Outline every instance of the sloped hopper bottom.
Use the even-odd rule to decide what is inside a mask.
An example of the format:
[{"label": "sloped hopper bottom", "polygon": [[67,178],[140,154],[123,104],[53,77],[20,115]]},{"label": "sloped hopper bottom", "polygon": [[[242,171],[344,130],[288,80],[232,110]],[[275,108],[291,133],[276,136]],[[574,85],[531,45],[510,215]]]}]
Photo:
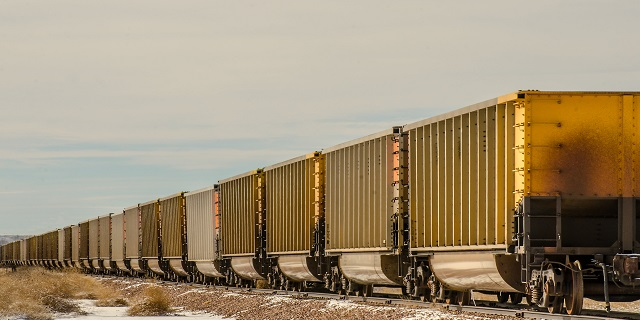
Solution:
[{"label": "sloped hopper bottom", "polygon": [[99,262],[99,260],[95,259],[93,260],[91,260],[91,264],[94,269],[101,269]]},{"label": "sloped hopper bottom", "polygon": [[246,280],[263,280],[265,279],[258,270],[260,270],[257,260],[252,257],[232,257],[231,262],[231,266],[233,270],[237,275]]},{"label": "sloped hopper bottom", "polygon": [[516,260],[516,255],[508,255],[488,253],[466,253],[462,254],[450,253],[444,253],[440,254],[434,254],[430,259],[430,263],[432,271],[438,280],[443,283],[449,288],[460,291],[479,290],[513,292],[524,291],[524,287],[520,282],[520,265]]},{"label": "sloped hopper bottom", "polygon": [[346,278],[359,284],[372,285],[402,285],[402,279],[398,274],[398,257],[393,255],[382,255],[378,253],[345,253],[340,256],[339,263],[340,269]]},{"label": "sloped hopper bottom", "polygon": [[118,269],[125,272],[129,272],[128,268],[126,266],[124,261],[117,261],[115,262]]},{"label": "sloped hopper bottom", "polygon": [[320,282],[322,281],[317,274],[317,265],[314,259],[306,255],[286,255],[278,257],[278,265],[283,274],[292,280],[301,282],[302,281]]},{"label": "sloped hopper bottom", "polygon": [[159,275],[164,275],[164,271],[160,268],[158,259],[148,259],[147,262],[149,269],[153,272]]},{"label": "sloped hopper bottom", "polygon": [[130,262],[131,267],[135,272],[142,273],[144,272],[140,263],[140,260],[138,259],[131,259]]},{"label": "sloped hopper bottom", "polygon": [[170,267],[177,275],[182,276],[184,277],[189,275],[189,274],[184,268],[182,262],[182,260],[174,259],[170,259],[169,262]]},{"label": "sloped hopper bottom", "polygon": [[111,265],[110,260],[103,260],[103,265],[104,269],[109,270],[111,269]]},{"label": "sloped hopper bottom", "polygon": [[195,263],[198,270],[199,271],[206,276],[213,277],[225,277],[221,272],[220,265],[218,261],[199,261]]}]

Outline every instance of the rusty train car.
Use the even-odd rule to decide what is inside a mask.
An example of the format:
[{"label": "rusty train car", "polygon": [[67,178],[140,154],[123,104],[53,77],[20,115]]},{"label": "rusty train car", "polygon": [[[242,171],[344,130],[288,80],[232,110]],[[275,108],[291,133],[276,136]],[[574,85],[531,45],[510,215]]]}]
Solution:
[{"label": "rusty train car", "polygon": [[640,167],[637,136],[640,114],[640,92],[556,92],[520,91],[437,116],[383,131],[223,180],[206,188],[141,203],[118,212],[0,247],[0,256],[5,264],[37,264],[52,268],[74,267],[95,273],[154,276],[169,279],[254,287],[258,281],[286,290],[325,290],[345,294],[375,295],[380,287],[414,299],[467,303],[473,290],[496,294],[501,302],[521,303],[522,299],[555,313],[580,314],[584,296],[603,300],[640,298],[639,180],[635,177]]}]

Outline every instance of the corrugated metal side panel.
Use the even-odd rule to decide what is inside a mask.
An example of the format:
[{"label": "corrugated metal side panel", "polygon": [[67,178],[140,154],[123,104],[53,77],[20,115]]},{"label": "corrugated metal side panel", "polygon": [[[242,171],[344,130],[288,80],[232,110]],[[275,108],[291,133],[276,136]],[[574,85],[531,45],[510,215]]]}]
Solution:
[{"label": "corrugated metal side panel", "polygon": [[125,236],[125,257],[128,259],[136,259],[141,257],[141,239],[140,235],[141,231],[141,219],[139,210],[138,206],[124,210]]},{"label": "corrugated metal side panel", "polygon": [[23,262],[28,260],[28,242],[25,240],[20,240],[21,253],[20,260],[23,261]]},{"label": "corrugated metal side panel", "polygon": [[183,243],[186,242],[186,236],[184,218],[184,198],[181,194],[177,196],[167,199],[160,200],[160,209],[162,241],[162,253],[164,258],[175,257],[183,257]]},{"label": "corrugated metal side panel", "polygon": [[65,243],[65,229],[59,229],[58,232],[58,255],[57,259],[60,261],[64,261],[65,257],[64,256],[66,246]]},{"label": "corrugated metal side panel", "polygon": [[152,203],[141,206],[142,240],[142,257],[149,258],[158,257],[159,255],[158,249],[159,225],[157,207],[157,203]]},{"label": "corrugated metal side panel", "polygon": [[123,261],[125,256],[124,255],[124,239],[125,235],[124,228],[124,214],[121,213],[119,214],[112,215],[111,220],[112,226],[111,249],[111,256],[112,260],[117,261]]},{"label": "corrugated metal side panel", "polygon": [[80,253],[80,242],[81,238],[80,231],[80,227],[76,225],[71,226],[72,243],[71,260],[75,262],[79,261]]},{"label": "corrugated metal side panel", "polygon": [[7,261],[11,260],[10,256],[12,256],[12,253],[10,251],[12,246],[9,244],[5,244],[1,246],[0,247],[0,257],[2,261]]},{"label": "corrugated metal side panel", "polygon": [[414,128],[409,131],[410,183],[411,249],[422,249],[447,250],[447,248],[484,246],[503,247],[510,241],[508,221],[511,221],[515,204],[512,194],[515,190],[514,156],[515,114],[513,102],[509,101],[495,106],[490,106],[467,113]]},{"label": "corrugated metal side panel", "polygon": [[110,259],[111,253],[111,217],[109,214],[108,216],[100,217],[99,220],[99,230],[100,228],[99,237],[99,255],[100,259]]},{"label": "corrugated metal side panel", "polygon": [[215,231],[216,231],[213,201],[214,189],[192,194],[186,194],[186,208],[188,255],[190,261],[211,261],[216,259],[215,253],[217,252],[215,237]]},{"label": "corrugated metal side panel", "polygon": [[13,260],[18,261],[21,259],[21,248],[20,243],[19,241],[15,241],[13,244]]},{"label": "corrugated metal side panel", "polygon": [[314,158],[312,157],[274,168],[265,171],[266,177],[267,203],[267,225],[269,229],[267,236],[267,252],[298,252],[303,251],[307,252],[311,251],[313,233],[315,222],[314,187],[315,183],[315,167]]},{"label": "corrugated metal side panel", "polygon": [[4,261],[8,261],[12,260],[13,256],[13,247],[12,243],[8,243],[2,246],[2,260]]},{"label": "corrugated metal side panel", "polygon": [[70,260],[72,257],[72,247],[73,249],[72,243],[73,239],[72,234],[72,227],[66,227],[62,230],[64,230],[64,245],[65,243],[63,254],[63,259],[66,260]]},{"label": "corrugated metal side panel", "polygon": [[29,238],[29,260],[36,260],[38,257],[38,251],[37,236],[31,236],[33,237]]},{"label": "corrugated metal side panel", "polygon": [[260,241],[257,236],[259,226],[258,199],[258,177],[256,173],[250,175],[227,181],[220,184],[220,216],[222,243],[222,255],[251,255],[255,254]]},{"label": "corrugated metal side panel", "polygon": [[88,259],[89,255],[89,223],[88,221],[79,224],[80,231],[79,235],[80,235],[79,255],[79,259]]},{"label": "corrugated metal side panel", "polygon": [[391,250],[392,241],[393,189],[393,134],[389,134],[332,151],[326,154],[326,200],[325,204],[326,230],[326,249],[336,252],[347,249],[370,250]]},{"label": "corrugated metal side panel", "polygon": [[58,259],[59,247],[59,235],[58,230],[56,230],[49,233],[50,242],[49,259],[52,260],[56,260]]},{"label": "corrugated metal side panel", "polygon": [[97,218],[89,221],[89,259],[99,259],[99,221]]},{"label": "corrugated metal side panel", "polygon": [[45,259],[44,254],[45,256],[45,250],[44,243],[45,243],[44,239],[45,235],[39,235],[36,237],[37,241],[37,258],[35,259],[41,260]]}]

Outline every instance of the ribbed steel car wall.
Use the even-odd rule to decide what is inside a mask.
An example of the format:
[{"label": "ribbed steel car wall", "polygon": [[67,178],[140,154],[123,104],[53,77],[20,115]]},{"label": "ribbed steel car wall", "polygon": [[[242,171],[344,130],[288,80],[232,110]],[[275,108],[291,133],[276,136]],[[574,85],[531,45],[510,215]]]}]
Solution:
[{"label": "ribbed steel car wall", "polygon": [[71,258],[73,262],[75,262],[79,261],[80,253],[80,248],[79,246],[81,237],[80,232],[80,227],[77,225],[72,225],[71,228],[72,241],[71,250]]},{"label": "ribbed steel car wall", "polygon": [[381,251],[392,250],[392,225],[393,205],[392,200],[394,196],[393,181],[393,131],[389,130],[382,133],[363,138],[353,142],[327,149],[326,153],[326,210],[326,252],[355,251]]},{"label": "ribbed steel car wall", "polygon": [[216,231],[213,200],[214,192],[213,188],[209,188],[198,192],[188,193],[185,195],[186,203],[187,237],[188,247],[188,256],[190,261],[212,261],[217,258]]},{"label": "ribbed steel car wall", "polygon": [[28,243],[26,239],[24,239],[19,241],[21,250],[20,260],[23,261],[23,262],[28,260]]},{"label": "ribbed steel car wall", "polygon": [[186,228],[184,218],[184,198],[182,193],[169,198],[159,200],[159,206],[162,228],[161,227],[162,239],[162,254],[164,258],[181,258],[183,255],[183,244],[186,243]]},{"label": "ribbed steel car wall", "polygon": [[141,221],[140,212],[138,207],[132,207],[124,210],[125,230],[125,257],[128,259],[137,259],[141,257],[141,239],[140,235],[142,230],[140,225]]},{"label": "ribbed steel car wall", "polygon": [[265,168],[267,197],[267,224],[269,228],[267,235],[267,253],[309,253],[313,242],[315,219],[315,160],[319,161],[323,156],[318,155],[317,159],[313,155],[308,158],[304,156],[286,164]]},{"label": "ribbed steel car wall", "polygon": [[37,247],[38,249],[37,242],[37,236],[33,236],[29,238],[28,237],[28,241],[29,253],[28,260],[36,260],[37,258]]},{"label": "ribbed steel car wall", "polygon": [[13,247],[12,243],[9,243],[2,246],[2,260],[4,261],[8,261],[12,260],[13,256]]},{"label": "ribbed steel car wall", "polygon": [[45,259],[45,240],[44,242],[45,234],[36,236],[37,242],[37,252],[36,259],[41,260]]},{"label": "ribbed steel car wall", "polygon": [[258,197],[259,190],[258,177],[264,173],[252,173],[239,177],[221,181],[220,188],[220,216],[222,243],[222,255],[254,255],[259,245],[258,231],[260,227],[260,205]]},{"label": "ribbed steel car wall", "polygon": [[159,226],[157,207],[157,202],[140,205],[141,212],[142,234],[142,257],[147,258],[159,258],[158,248]]},{"label": "ribbed steel car wall", "polygon": [[15,241],[14,243],[13,241],[13,260],[15,261],[19,261],[21,256],[21,249],[19,241]]},{"label": "ribbed steel car wall", "polygon": [[89,255],[89,223],[88,221],[79,224],[80,232],[79,258],[80,259],[88,259]]},{"label": "ribbed steel car wall", "polygon": [[64,261],[65,258],[64,255],[66,247],[65,242],[65,229],[59,229],[58,232],[58,253],[57,260],[60,261]]},{"label": "ribbed steel car wall", "polygon": [[28,260],[34,260],[38,258],[38,237],[36,236],[32,236],[31,238],[27,239],[29,249],[29,253]]},{"label": "ribbed steel car wall", "polygon": [[99,259],[99,222],[98,218],[89,221],[89,259]]},{"label": "ribbed steel car wall", "polygon": [[111,245],[111,216],[104,216],[99,218],[99,255],[100,259],[110,259]]},{"label": "ribbed steel car wall", "polygon": [[125,239],[124,224],[124,214],[122,213],[111,215],[112,232],[111,241],[111,259],[114,261],[123,261],[125,257],[124,254],[124,243]]},{"label": "ribbed steel car wall", "polygon": [[417,127],[410,125],[406,128],[409,133],[410,178],[411,247],[420,250],[443,250],[465,247],[491,246],[504,247],[510,238],[508,235],[514,202],[514,107],[512,102],[480,107],[476,110],[441,119],[428,120]]},{"label": "ribbed steel car wall", "polygon": [[70,226],[71,227],[66,227],[62,230],[64,230],[64,243],[63,260],[71,260],[72,258],[72,243],[73,239],[72,234],[72,227]]},{"label": "ribbed steel car wall", "polygon": [[56,260],[58,259],[59,249],[59,241],[58,237],[59,235],[58,230],[54,230],[56,231],[52,231],[48,234],[49,242],[49,250],[48,259],[52,260]]}]

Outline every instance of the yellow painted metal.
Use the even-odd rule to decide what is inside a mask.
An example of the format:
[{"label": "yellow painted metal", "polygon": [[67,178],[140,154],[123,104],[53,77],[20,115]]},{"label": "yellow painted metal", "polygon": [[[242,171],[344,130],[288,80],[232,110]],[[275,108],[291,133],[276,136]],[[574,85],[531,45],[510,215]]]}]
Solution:
[{"label": "yellow painted metal", "polygon": [[[80,250],[79,246],[80,242],[80,227],[77,225],[72,225],[71,228],[72,241],[71,244],[71,258],[72,262],[77,263],[79,263],[80,255]],[[29,256],[28,254],[27,257]]]},{"label": "yellow painted metal", "polygon": [[140,204],[141,238],[141,254],[142,258],[157,259],[161,253],[159,250],[160,244],[160,228],[159,205],[157,199],[146,203]]},{"label": "yellow painted metal", "polygon": [[326,187],[325,191],[326,199],[325,205],[326,227],[326,248],[328,253],[336,253],[354,251],[393,251],[392,230],[393,203],[394,193],[394,176],[393,157],[394,141],[393,129],[382,132],[326,149],[324,153],[326,157]]},{"label": "yellow painted metal", "polygon": [[240,256],[252,256],[256,254],[260,244],[259,233],[262,226],[261,219],[265,213],[263,211],[265,205],[263,196],[264,190],[264,172],[260,169],[245,174],[220,181],[219,190],[219,213],[221,228],[219,236],[221,253],[223,257]]},{"label": "yellow painted metal", "polygon": [[124,231],[125,235],[124,254],[125,259],[138,259],[142,257],[141,252],[141,243],[142,237],[140,208],[138,205],[124,209],[123,213],[124,217]]},{"label": "yellow painted metal", "polygon": [[111,240],[111,259],[115,262],[121,262],[125,260],[125,253],[124,249],[125,245],[125,235],[124,212],[119,212],[121,213],[111,215],[111,234],[112,232]]},{"label": "yellow painted metal", "polygon": [[184,193],[182,192],[159,200],[159,213],[161,224],[162,254],[163,258],[181,258],[188,253],[184,250],[187,248],[183,246],[186,242],[185,200]]},{"label": "yellow painted metal", "polygon": [[525,178],[524,195],[530,195],[574,197],[630,197],[637,196],[634,186],[635,173],[637,169],[634,145],[638,142],[635,133],[636,120],[633,100],[637,98],[638,94],[611,93],[561,93],[527,92],[524,99],[520,102],[524,107],[525,123],[521,123],[524,129],[525,142],[524,149],[525,155],[524,172]]},{"label": "yellow painted metal", "polygon": [[[405,131],[409,132],[410,172],[411,244],[414,251],[456,251],[462,248],[477,248],[481,250],[504,248],[511,243],[513,215],[516,204],[525,196],[561,196],[565,198],[606,197],[637,197],[640,186],[636,178],[639,163],[636,136],[640,97],[638,93],[574,92],[553,92],[521,91],[406,126]],[[623,228],[623,232],[633,234],[632,227]]]},{"label": "yellow painted metal", "polygon": [[99,259],[99,220],[100,219],[96,218],[89,221],[89,248],[89,259],[95,260]]},{"label": "yellow painted metal", "polygon": [[111,216],[110,214],[98,218],[99,230],[99,258],[102,260],[111,260],[111,233],[112,229],[111,220]]},{"label": "yellow painted metal", "polygon": [[314,243],[314,232],[316,221],[323,216],[320,191],[317,184],[324,174],[324,155],[317,152],[265,168],[267,197],[267,224],[269,228],[267,235],[267,254],[276,254],[309,253]]}]

